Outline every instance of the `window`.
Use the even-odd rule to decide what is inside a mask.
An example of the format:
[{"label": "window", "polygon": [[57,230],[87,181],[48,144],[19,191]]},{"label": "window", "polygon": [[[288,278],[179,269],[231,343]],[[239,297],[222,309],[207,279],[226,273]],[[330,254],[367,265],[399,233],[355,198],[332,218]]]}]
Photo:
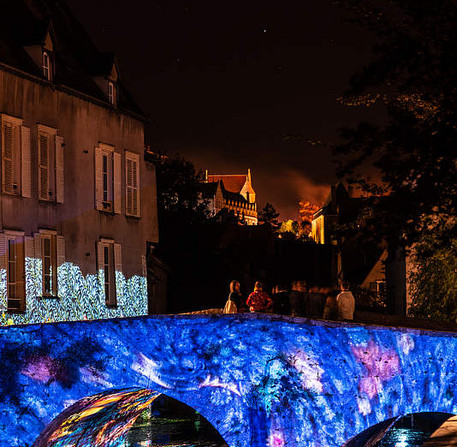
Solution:
[{"label": "window", "polygon": [[[34,235],[34,257],[41,261],[41,296],[44,298],[54,298],[59,296],[58,271],[59,267],[65,262],[65,240],[63,236],[57,235],[56,230],[45,230],[43,229]],[[26,245],[26,253],[33,251]]]},{"label": "window", "polygon": [[139,179],[139,155],[131,152],[126,152],[126,214],[131,216],[135,216],[139,217],[140,213]]},{"label": "window", "polygon": [[7,309],[11,312],[20,312],[25,310],[25,275],[24,240],[23,236],[17,236],[6,234],[2,236],[5,238],[6,246],[6,259],[7,281]]},{"label": "window", "polygon": [[[1,172],[2,180],[1,185],[3,193],[17,195],[21,194],[21,177],[24,177],[24,183],[30,183],[30,130],[22,125],[22,120],[17,118],[6,115],[1,115]],[[26,167],[28,167],[28,171],[24,172]],[[23,192],[25,196],[26,191],[26,187]]]},{"label": "window", "polygon": [[42,65],[43,75],[47,80],[51,81],[52,79],[52,67],[50,54],[46,51],[43,51],[42,58]]},{"label": "window", "polygon": [[102,239],[97,245],[97,253],[99,276],[101,282],[101,286],[105,299],[106,306],[117,306],[116,276],[116,271],[122,271],[121,256],[121,248],[120,244],[116,244],[113,240]]},{"label": "window", "polygon": [[63,138],[57,134],[57,130],[47,126],[39,124],[37,134],[38,156],[38,198],[43,201],[56,201],[63,204],[64,198],[64,145]]},{"label": "window", "polygon": [[112,105],[116,105],[117,101],[117,95],[116,86],[114,82],[110,81],[108,83],[108,97],[109,101]]},{"label": "window", "polygon": [[121,192],[120,185],[121,155],[113,151],[115,147],[104,144],[100,144],[95,150],[96,202],[96,209],[101,211],[119,213],[121,212],[120,200]]},{"label": "window", "polygon": [[57,296],[57,264],[56,241],[56,237],[53,235],[41,235],[42,269],[42,296]]}]

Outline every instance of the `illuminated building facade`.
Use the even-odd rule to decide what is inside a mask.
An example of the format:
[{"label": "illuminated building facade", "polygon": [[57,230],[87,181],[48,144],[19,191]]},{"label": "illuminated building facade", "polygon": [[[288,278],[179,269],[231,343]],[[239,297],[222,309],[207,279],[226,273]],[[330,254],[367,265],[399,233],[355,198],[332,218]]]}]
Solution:
[{"label": "illuminated building facade", "polygon": [[257,213],[256,194],[252,186],[252,182],[250,168],[247,175],[209,175],[206,170],[205,184],[202,186],[203,194],[203,198],[208,201],[210,213],[214,216],[223,210],[227,210],[235,215],[238,219],[240,223],[248,225],[258,225]]},{"label": "illuminated building facade", "polygon": [[7,0],[5,7],[11,13],[0,16],[0,179],[0,324],[87,319],[147,314],[146,257],[148,244],[157,242],[158,235],[154,165],[144,162],[144,119],[141,111],[123,87],[115,58],[111,55],[99,53],[63,2],[46,0]]}]

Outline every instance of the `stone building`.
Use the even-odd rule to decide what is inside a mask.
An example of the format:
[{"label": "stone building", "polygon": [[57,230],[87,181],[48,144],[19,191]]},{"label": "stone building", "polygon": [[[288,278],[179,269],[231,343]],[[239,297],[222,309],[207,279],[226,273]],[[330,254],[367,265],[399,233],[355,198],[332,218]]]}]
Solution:
[{"label": "stone building", "polygon": [[146,270],[147,245],[158,241],[155,175],[154,164],[144,162],[144,115],[124,88],[117,63],[112,54],[100,54],[62,0],[3,0],[2,5],[9,14],[0,14],[0,188],[0,324],[129,316],[146,314],[148,309]]},{"label": "stone building", "polygon": [[214,216],[224,209],[234,213],[240,223],[248,225],[258,225],[256,195],[253,188],[250,169],[249,168],[247,175],[209,175],[207,170],[206,172],[205,184],[202,187],[202,195],[209,205],[210,214]]}]

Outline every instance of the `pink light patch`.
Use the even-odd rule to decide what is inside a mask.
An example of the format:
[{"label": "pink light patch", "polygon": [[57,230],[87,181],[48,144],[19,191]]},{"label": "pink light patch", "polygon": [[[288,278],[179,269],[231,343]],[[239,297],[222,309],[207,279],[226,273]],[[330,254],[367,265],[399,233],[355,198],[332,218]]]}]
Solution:
[{"label": "pink light patch", "polygon": [[32,359],[21,372],[25,375],[35,380],[45,383],[49,382],[51,380],[55,379],[55,373],[56,367],[55,362],[48,355]]},{"label": "pink light patch", "polygon": [[371,399],[379,394],[383,387],[383,383],[391,379],[395,376],[400,373],[400,367],[398,354],[394,350],[390,349],[382,350],[374,341],[370,340],[367,346],[352,346],[352,351],[358,362],[365,366],[366,371],[363,378],[359,382],[359,390],[365,393]]}]

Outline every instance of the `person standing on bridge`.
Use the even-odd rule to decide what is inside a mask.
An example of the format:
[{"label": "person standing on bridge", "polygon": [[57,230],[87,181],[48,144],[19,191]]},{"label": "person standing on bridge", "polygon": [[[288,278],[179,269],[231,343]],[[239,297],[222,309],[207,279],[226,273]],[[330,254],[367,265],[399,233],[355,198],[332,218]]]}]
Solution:
[{"label": "person standing on bridge", "polygon": [[266,292],[263,291],[263,284],[259,281],[257,281],[254,286],[254,290],[249,296],[246,303],[249,308],[251,313],[254,312],[266,312],[270,309],[272,305],[272,301]]},{"label": "person standing on bridge", "polygon": [[226,305],[224,309],[224,313],[235,313],[244,312],[245,310],[244,300],[241,293],[241,286],[239,281],[233,280],[230,284],[230,291],[228,299]]},{"label": "person standing on bridge", "polygon": [[352,293],[349,289],[349,283],[344,280],[341,284],[341,293],[337,296],[338,316],[338,320],[348,320],[352,322],[355,308],[355,301],[354,297]]}]

